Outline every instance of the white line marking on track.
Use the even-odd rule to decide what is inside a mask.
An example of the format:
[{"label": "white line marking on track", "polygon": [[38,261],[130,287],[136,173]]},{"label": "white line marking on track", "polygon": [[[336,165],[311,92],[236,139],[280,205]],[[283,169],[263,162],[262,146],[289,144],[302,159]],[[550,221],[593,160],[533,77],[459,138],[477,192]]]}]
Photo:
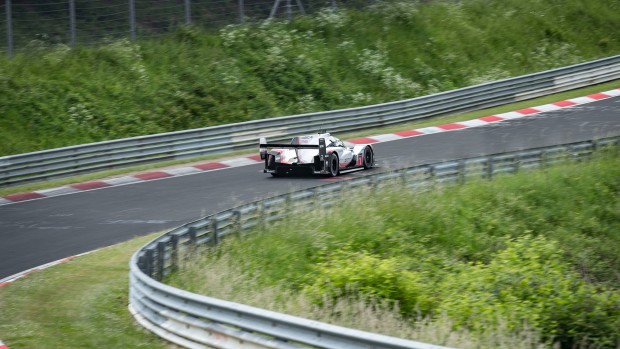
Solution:
[{"label": "white line marking on track", "polygon": [[561,109],[563,109],[562,107],[552,104],[547,104],[545,105],[538,106],[533,108],[539,110],[542,112],[546,112],[553,111]]},{"label": "white line marking on track", "polygon": [[580,97],[571,99],[567,100],[578,104],[583,104],[592,102],[596,101],[595,99],[587,97]]},{"label": "white line marking on track", "polygon": [[67,186],[63,186],[63,187],[39,190],[38,190],[34,192],[45,196],[53,196],[71,193],[81,191],[78,189]]},{"label": "white line marking on track", "polygon": [[430,134],[442,132],[445,132],[445,130],[435,126],[431,126],[433,127],[426,127],[424,128],[418,129],[416,130],[425,134]]},{"label": "white line marking on track", "polygon": [[221,161],[219,162],[232,167],[236,167],[261,163],[249,158],[237,158],[239,159],[234,159]]},{"label": "white line marking on track", "polygon": [[379,142],[384,142],[396,140],[403,139],[404,137],[394,134],[383,134],[381,135],[376,135],[369,138],[371,138],[376,140]]},{"label": "white line marking on track", "polygon": [[174,176],[190,174],[196,173],[203,172],[201,169],[193,167],[180,167],[182,168],[169,169],[162,171]]},{"label": "white line marking on track", "polygon": [[459,122],[455,123],[458,124],[463,125],[467,127],[472,127],[488,125],[489,123],[483,120],[477,119],[473,119],[475,120],[471,120]]},{"label": "white line marking on track", "polygon": [[497,116],[506,119],[514,119],[524,117],[525,115],[521,113],[514,111],[513,112],[509,112],[505,113],[497,114]]}]

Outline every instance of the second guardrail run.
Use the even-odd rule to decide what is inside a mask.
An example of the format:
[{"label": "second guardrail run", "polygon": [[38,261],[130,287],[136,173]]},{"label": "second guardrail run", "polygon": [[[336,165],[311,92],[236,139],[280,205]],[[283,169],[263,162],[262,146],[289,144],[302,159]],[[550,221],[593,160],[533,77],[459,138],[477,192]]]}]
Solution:
[{"label": "second guardrail run", "polygon": [[342,191],[364,186],[376,191],[391,183],[397,183],[414,191],[449,183],[464,183],[473,178],[492,178],[499,174],[516,172],[527,169],[543,167],[569,159],[583,159],[589,157],[600,147],[620,147],[620,136],[598,140],[575,143],[418,166],[365,176],[277,196],[249,203],[205,217],[172,230],[149,243],[134,254],[130,263],[130,310],[140,324],[161,337],[186,348],[282,348],[286,349],[319,348],[345,349],[349,348],[424,349],[448,349],[444,347],[350,329],[195,294],[163,284],[161,280],[176,269],[179,257],[198,246],[213,245],[230,236],[247,234],[272,221],[285,217],[287,213],[311,202],[317,208],[329,207],[339,196]]}]

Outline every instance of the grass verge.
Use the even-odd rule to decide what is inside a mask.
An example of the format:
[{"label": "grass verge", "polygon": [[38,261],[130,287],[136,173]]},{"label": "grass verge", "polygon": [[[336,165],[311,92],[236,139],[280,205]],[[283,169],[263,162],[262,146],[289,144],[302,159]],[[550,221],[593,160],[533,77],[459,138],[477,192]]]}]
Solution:
[{"label": "grass verge", "polygon": [[[350,139],[419,128],[475,119],[482,117],[560,101],[614,89],[620,87],[620,79],[615,81],[533,99],[482,110],[459,114],[439,117],[386,127],[375,128],[362,131],[339,134],[337,136],[343,139]],[[252,150],[242,150],[234,152],[216,155],[144,165],[112,170],[48,181],[44,182],[6,188],[0,188],[0,196],[51,188],[124,175],[132,173],[203,161],[212,161],[235,156],[254,155]]]},{"label": "grass verge", "polygon": [[43,349],[72,348],[168,348],[161,339],[137,326],[127,308],[128,302],[128,262],[132,254],[141,246],[161,233],[141,237],[82,256],[65,263],[30,275],[0,288],[0,338],[10,349],[31,348]]}]

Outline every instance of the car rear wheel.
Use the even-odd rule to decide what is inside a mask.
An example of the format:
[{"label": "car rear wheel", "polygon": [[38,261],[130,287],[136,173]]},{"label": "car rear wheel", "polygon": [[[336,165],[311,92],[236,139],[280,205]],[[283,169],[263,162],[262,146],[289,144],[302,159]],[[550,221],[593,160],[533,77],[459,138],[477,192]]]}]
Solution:
[{"label": "car rear wheel", "polygon": [[363,165],[364,169],[368,169],[373,167],[374,161],[374,154],[372,149],[370,146],[366,146],[364,150],[364,155],[363,153],[364,158]]},{"label": "car rear wheel", "polygon": [[337,176],[339,173],[339,159],[337,154],[335,153],[331,153],[329,159],[329,175],[333,177]]}]

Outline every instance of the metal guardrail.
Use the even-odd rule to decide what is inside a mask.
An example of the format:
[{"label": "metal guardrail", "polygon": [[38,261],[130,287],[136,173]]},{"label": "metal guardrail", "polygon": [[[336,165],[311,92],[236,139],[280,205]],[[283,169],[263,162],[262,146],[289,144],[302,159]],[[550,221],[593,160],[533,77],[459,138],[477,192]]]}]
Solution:
[{"label": "metal guardrail", "polygon": [[294,135],[314,132],[318,129],[327,129],[331,132],[345,132],[383,126],[455,113],[481,109],[613,80],[620,79],[620,55],[557,69],[406,100],[362,107],[266,119],[226,125],[87,144],[16,155],[0,157],[0,187],[16,185],[121,167],[230,152],[255,146],[260,137],[267,137],[274,141],[287,139]]},{"label": "metal guardrail", "polygon": [[283,217],[297,209],[308,208],[308,201],[317,208],[328,207],[339,198],[342,191],[350,192],[352,188],[368,187],[372,190],[380,190],[391,183],[397,183],[412,190],[421,190],[437,184],[454,183],[463,183],[472,178],[492,178],[499,174],[516,172],[523,169],[538,168],[570,159],[581,159],[589,157],[597,148],[605,146],[620,147],[620,136],[593,141],[581,142],[412,167],[360,177],[277,196],[243,205],[211,215],[172,230],[149,243],[134,254],[130,262],[130,309],[138,322],[143,326],[161,337],[186,348],[311,348],[377,348],[439,349],[444,347],[344,328],[195,294],[160,283],[162,278],[175,270],[179,259],[186,252],[202,245],[213,246],[229,236],[241,236]]}]

